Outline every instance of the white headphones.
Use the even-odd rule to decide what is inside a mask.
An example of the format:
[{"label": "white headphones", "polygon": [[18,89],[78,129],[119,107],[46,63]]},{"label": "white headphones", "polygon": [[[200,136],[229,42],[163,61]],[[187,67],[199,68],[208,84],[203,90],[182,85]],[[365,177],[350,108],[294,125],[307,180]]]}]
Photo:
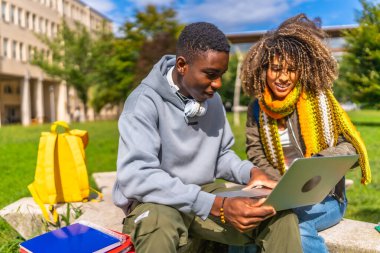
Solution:
[{"label": "white headphones", "polygon": [[203,102],[199,102],[193,99],[189,99],[186,103],[184,110],[185,115],[187,118],[191,118],[197,116],[202,116],[206,114],[208,106],[207,101]]}]

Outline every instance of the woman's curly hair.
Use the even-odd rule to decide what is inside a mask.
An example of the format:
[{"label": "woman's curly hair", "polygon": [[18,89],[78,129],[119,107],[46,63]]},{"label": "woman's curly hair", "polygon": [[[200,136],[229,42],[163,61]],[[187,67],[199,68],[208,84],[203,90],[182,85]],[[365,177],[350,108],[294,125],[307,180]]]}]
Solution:
[{"label": "woman's curly hair", "polygon": [[331,89],[333,81],[338,77],[338,69],[336,60],[332,55],[324,41],[327,36],[325,32],[320,28],[320,20],[310,21],[305,14],[300,14],[286,20],[275,30],[267,33],[255,44],[250,48],[242,65],[241,74],[242,85],[245,93],[252,96],[261,97],[263,91],[266,85],[266,72],[276,54],[280,59],[291,60],[292,63],[300,73],[299,81],[306,90],[317,93],[326,89]]}]

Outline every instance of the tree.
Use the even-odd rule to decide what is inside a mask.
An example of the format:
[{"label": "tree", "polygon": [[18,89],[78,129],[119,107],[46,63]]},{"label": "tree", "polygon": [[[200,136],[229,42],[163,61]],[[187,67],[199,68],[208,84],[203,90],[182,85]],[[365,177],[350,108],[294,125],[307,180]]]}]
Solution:
[{"label": "tree", "polygon": [[[238,62],[238,58],[237,54],[231,54],[230,57],[229,66],[227,72],[223,75],[222,80],[222,86],[220,90],[217,92],[219,93],[226,108],[227,109],[229,110],[233,104],[234,93],[235,89],[235,83],[237,71]],[[242,93],[240,97],[240,105],[244,105],[245,106],[249,104],[250,98]]]},{"label": "tree", "polygon": [[96,84],[92,90],[92,97],[91,104],[97,112],[106,104],[118,104],[125,100],[134,87],[140,83],[142,79],[146,76],[153,66],[164,54],[175,53],[175,48],[176,40],[183,27],[176,19],[176,12],[170,8],[158,8],[152,5],[148,5],[144,11],[137,11],[133,20],[125,23],[122,28],[123,36],[115,40],[102,39],[109,42],[100,45],[97,50],[100,52],[104,51],[111,52],[108,59],[100,57],[98,59],[105,61],[94,65],[101,67],[95,71],[104,73],[98,77]]},{"label": "tree", "polygon": [[340,77],[336,84],[336,91],[341,100],[350,100],[361,103],[365,106],[380,108],[380,4],[376,4],[370,3],[364,0],[360,0],[364,11],[358,13],[357,20],[359,24],[358,28],[345,33],[347,53],[342,58],[340,70]]},{"label": "tree", "polygon": [[62,20],[62,24],[57,36],[52,38],[45,35],[36,35],[48,48],[51,54],[51,58],[47,57],[45,52],[41,51],[35,53],[32,63],[38,66],[48,74],[61,80],[65,80],[67,84],[74,87],[80,100],[84,103],[85,115],[87,115],[87,105],[89,98],[89,88],[92,86],[94,78],[94,58],[92,52],[93,46],[96,40],[83,25],[76,23],[73,28],[70,28],[66,22]]},{"label": "tree", "polygon": [[135,78],[135,70],[137,58],[136,49],[133,49],[133,45],[128,41],[120,39],[116,39],[111,35],[103,35],[99,43],[95,44],[94,49],[95,59],[94,68],[96,80],[94,80],[94,84],[91,90],[91,99],[90,103],[96,112],[99,112],[106,104],[115,105],[119,105],[129,94],[135,86],[134,82]]},{"label": "tree", "polygon": [[139,56],[137,63],[136,73],[135,78],[136,82],[140,82],[149,73],[153,66],[163,55],[168,54],[175,54],[176,46],[176,39],[174,35],[166,32],[160,32],[155,34],[152,39],[146,39],[144,43],[142,44]]},{"label": "tree", "polygon": [[125,35],[125,40],[134,42],[135,46],[138,50],[137,65],[135,71],[135,82],[138,83],[147,75],[155,63],[165,54],[174,54],[175,52],[176,41],[180,33],[184,26],[177,21],[176,16],[177,15],[175,9],[163,7],[162,8],[151,5],[147,5],[144,11],[137,11],[133,22],[126,22],[123,27],[123,31]]}]

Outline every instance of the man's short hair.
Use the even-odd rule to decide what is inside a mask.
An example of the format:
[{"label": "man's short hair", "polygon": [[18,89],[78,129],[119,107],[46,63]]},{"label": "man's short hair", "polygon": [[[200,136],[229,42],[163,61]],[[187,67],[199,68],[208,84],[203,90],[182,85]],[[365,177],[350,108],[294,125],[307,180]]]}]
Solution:
[{"label": "man's short hair", "polygon": [[186,26],[181,33],[177,42],[177,51],[176,49],[177,56],[184,56],[187,61],[191,61],[195,55],[211,50],[223,52],[230,52],[230,46],[226,37],[225,34],[214,25],[210,23],[204,22],[196,22]]}]

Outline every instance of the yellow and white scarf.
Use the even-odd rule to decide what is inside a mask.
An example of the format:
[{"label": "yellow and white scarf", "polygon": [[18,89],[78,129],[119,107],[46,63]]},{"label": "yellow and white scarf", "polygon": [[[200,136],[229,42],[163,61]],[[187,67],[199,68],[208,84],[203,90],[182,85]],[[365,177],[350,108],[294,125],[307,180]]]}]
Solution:
[{"label": "yellow and white scarf", "polygon": [[277,123],[277,119],[280,119],[288,115],[297,109],[299,123],[302,137],[306,148],[305,157],[309,157],[329,147],[334,147],[337,143],[338,137],[341,135],[355,147],[359,156],[359,164],[361,169],[362,175],[361,183],[366,185],[371,182],[371,174],[366,147],[360,135],[346,113],[341,107],[333,95],[331,90],[327,90],[318,94],[307,92],[302,89],[298,83],[283,101],[273,100],[272,94],[267,87],[262,97],[259,101],[260,109],[260,133],[265,153],[268,158],[269,162],[283,174],[285,173],[285,163],[284,154],[281,146]]}]

